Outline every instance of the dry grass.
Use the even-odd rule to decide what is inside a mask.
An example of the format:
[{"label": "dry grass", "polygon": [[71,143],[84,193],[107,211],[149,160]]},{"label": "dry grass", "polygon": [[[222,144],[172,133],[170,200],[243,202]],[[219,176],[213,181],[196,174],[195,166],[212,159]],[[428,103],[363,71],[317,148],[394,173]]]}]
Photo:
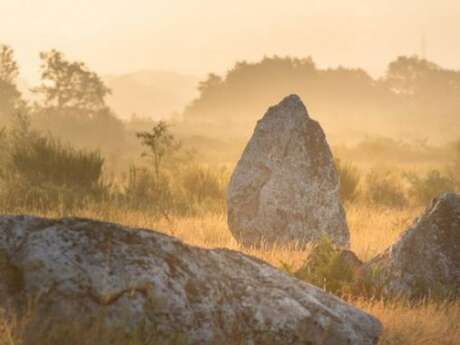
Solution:
[{"label": "dry grass", "polygon": [[385,329],[378,345],[456,345],[460,344],[460,302],[441,302],[425,301],[415,305],[408,305],[405,301],[385,303],[381,301],[365,301],[364,300],[353,303],[358,307],[377,317],[383,324]]},{"label": "dry grass", "polygon": [[[163,218],[157,219],[141,212],[137,212],[109,209],[94,209],[77,212],[75,216],[85,217],[111,221],[131,226],[154,229],[177,237],[190,244],[207,248],[223,247],[242,251],[267,261],[276,266],[286,263],[295,268],[301,266],[308,254],[308,249],[302,250],[294,247],[280,247],[256,249],[241,248],[232,237],[226,225],[226,219],[224,215],[209,215],[201,217],[175,218],[168,220]],[[365,300],[359,300],[352,302],[358,307],[374,315],[384,323],[385,331],[379,345],[460,345],[460,302],[453,303],[428,301],[414,305],[410,305],[405,301],[385,303],[381,301]],[[347,207],[347,215],[351,233],[352,243],[351,248],[362,259],[367,260],[393,243],[402,231],[410,225],[415,217],[422,212],[422,209],[398,210],[383,210],[360,205]],[[0,341],[0,345],[14,345],[21,344],[14,340],[14,336],[3,333],[4,337]],[[58,216],[58,214],[46,214],[45,216]]]},{"label": "dry grass", "polygon": [[397,209],[378,209],[371,207],[359,206],[347,207],[347,218],[351,234],[351,249],[363,260],[368,260],[384,250],[395,242],[401,233],[411,225],[415,218],[423,212],[422,208],[405,209],[401,210]]},{"label": "dry grass", "polygon": [[[294,268],[299,266],[305,259],[308,254],[308,249],[299,249],[294,245],[289,247],[279,246],[259,249],[253,248],[243,248],[234,240],[228,228],[225,214],[211,214],[204,216],[188,217],[167,219],[154,217],[142,212],[128,211],[116,209],[103,209],[86,209],[76,213],[75,216],[110,221],[136,227],[154,229],[179,238],[186,243],[206,248],[224,247],[245,252],[278,266],[283,262],[288,264]],[[423,210],[416,208],[402,210],[394,209],[381,209],[360,205],[347,207],[346,212],[351,235],[351,249],[363,260],[368,260],[395,242],[402,231],[406,229]],[[55,212],[44,215],[51,217],[59,217]]]}]

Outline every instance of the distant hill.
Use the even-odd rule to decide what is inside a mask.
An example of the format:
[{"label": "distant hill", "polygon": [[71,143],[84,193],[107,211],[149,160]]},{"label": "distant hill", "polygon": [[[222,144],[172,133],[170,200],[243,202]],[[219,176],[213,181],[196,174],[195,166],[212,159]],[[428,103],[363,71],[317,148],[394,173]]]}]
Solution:
[{"label": "distant hill", "polygon": [[122,75],[114,75],[102,76],[108,87],[112,89],[112,94],[108,99],[108,103],[120,118],[128,118],[134,113],[139,116],[157,119],[170,117],[174,113],[181,113],[186,105],[197,96],[197,86],[200,78],[196,76],[164,71],[158,71],[145,70]]}]

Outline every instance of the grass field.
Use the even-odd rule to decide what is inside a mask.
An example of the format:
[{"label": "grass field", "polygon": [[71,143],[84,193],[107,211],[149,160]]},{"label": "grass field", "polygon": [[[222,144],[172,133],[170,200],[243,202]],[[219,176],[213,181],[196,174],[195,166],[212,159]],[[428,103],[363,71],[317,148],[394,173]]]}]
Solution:
[{"label": "grass field", "polygon": [[[460,302],[448,302],[427,300],[413,303],[404,300],[387,302],[378,300],[355,299],[352,303],[380,319],[386,328],[379,345],[458,345],[460,341]],[[308,256],[308,248],[302,250],[295,247],[276,247],[268,249],[249,249],[241,248],[232,237],[227,227],[225,214],[211,214],[203,216],[167,219],[151,217],[146,213],[103,208],[81,210],[73,215],[77,216],[111,221],[131,226],[153,229],[175,236],[190,244],[207,248],[223,247],[242,251],[265,260],[278,267],[284,262],[293,267],[299,267]],[[407,228],[423,209],[417,208],[401,210],[386,210],[359,205],[347,207],[347,215],[352,241],[352,249],[362,260],[367,260],[393,243],[402,231]],[[3,322],[3,332],[0,345],[17,345],[22,343],[18,336],[20,327]],[[41,214],[50,217],[60,216],[56,213]]]}]

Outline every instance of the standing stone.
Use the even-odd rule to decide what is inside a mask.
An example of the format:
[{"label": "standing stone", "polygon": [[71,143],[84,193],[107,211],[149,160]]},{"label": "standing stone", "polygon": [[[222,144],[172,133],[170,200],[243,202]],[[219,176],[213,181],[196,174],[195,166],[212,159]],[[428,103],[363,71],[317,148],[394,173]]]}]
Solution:
[{"label": "standing stone", "polygon": [[365,272],[372,275],[374,280],[382,287],[384,293],[392,296],[399,295],[410,297],[427,297],[431,295],[460,297],[460,196],[453,193],[445,193],[436,198],[423,214],[407,231],[403,233],[398,241],[385,251],[365,265]]},{"label": "standing stone", "polygon": [[339,196],[339,184],[334,161],[323,131],[318,123],[310,118],[304,105],[298,96],[290,95],[276,106],[270,108],[262,119],[258,121],[253,135],[246,147],[232,175],[228,190],[228,222],[230,230],[238,241],[245,245],[278,244],[296,243],[302,246],[311,241],[315,241],[326,235],[337,245],[345,247],[349,246],[349,234],[344,213]]},{"label": "standing stone", "polygon": [[238,345],[306,344],[317,345],[375,345],[383,328],[378,320],[318,288],[296,279],[260,260],[226,249],[209,250],[187,245],[172,237],[150,230],[129,228],[110,223],[74,218],[56,220],[22,216],[0,217],[0,310],[7,309],[10,315],[19,315],[22,308],[30,307],[29,301],[34,301],[35,324],[27,324],[31,339],[20,344],[29,345],[40,343],[37,339],[38,334],[47,333],[60,324],[78,325],[84,330],[98,324],[110,334],[117,334],[122,330],[130,334],[142,334],[148,344],[210,345],[215,344]]}]

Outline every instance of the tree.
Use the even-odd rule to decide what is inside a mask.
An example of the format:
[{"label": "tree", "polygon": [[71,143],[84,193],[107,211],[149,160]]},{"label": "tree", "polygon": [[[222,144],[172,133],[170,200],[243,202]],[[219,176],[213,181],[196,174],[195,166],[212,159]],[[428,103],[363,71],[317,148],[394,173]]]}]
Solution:
[{"label": "tree", "polygon": [[73,62],[66,59],[63,54],[55,50],[39,54],[42,60],[41,69],[41,85],[32,90],[40,96],[40,102],[35,104],[33,120],[35,128],[51,132],[54,136],[62,138],[78,147],[97,147],[105,154],[119,157],[122,149],[125,134],[123,125],[107,105],[105,99],[110,92],[98,75],[81,62]]},{"label": "tree", "polygon": [[397,60],[390,63],[386,74],[385,81],[390,89],[399,94],[407,96],[417,96],[421,97],[428,96],[431,98],[435,96],[443,96],[452,92],[456,93],[457,97],[460,90],[460,72],[452,70],[444,69],[434,63],[416,56],[408,57],[401,56]]},{"label": "tree", "polygon": [[136,135],[140,140],[142,144],[148,148],[149,152],[144,152],[142,156],[151,158],[154,166],[155,176],[158,182],[160,175],[160,168],[164,158],[178,150],[180,148],[180,144],[169,130],[169,125],[164,121],[159,121],[152,129],[149,133],[148,131],[138,132]]},{"label": "tree", "polygon": [[16,82],[19,72],[17,64],[14,58],[14,53],[12,49],[5,45],[0,45],[0,117],[7,115],[11,115],[21,103],[21,95],[16,86]]},{"label": "tree", "polygon": [[42,85],[35,89],[34,91],[42,95],[45,107],[49,107],[56,108],[60,110],[67,109],[75,109],[93,113],[107,108],[104,98],[112,92],[105,85],[97,74],[89,70],[85,64],[81,62],[71,62],[65,59],[62,53],[55,50],[47,52],[42,52],[40,56],[42,63],[41,67],[42,71]]},{"label": "tree", "polygon": [[4,45],[0,45],[0,80],[7,83],[11,84],[15,84],[17,78],[19,74],[19,70],[16,62],[14,58],[14,53],[12,49],[8,46]]},{"label": "tree", "polygon": [[198,91],[202,94],[203,94],[218,87],[218,86],[222,84],[223,81],[221,77],[213,73],[210,73],[205,81],[200,81],[198,87]]}]

